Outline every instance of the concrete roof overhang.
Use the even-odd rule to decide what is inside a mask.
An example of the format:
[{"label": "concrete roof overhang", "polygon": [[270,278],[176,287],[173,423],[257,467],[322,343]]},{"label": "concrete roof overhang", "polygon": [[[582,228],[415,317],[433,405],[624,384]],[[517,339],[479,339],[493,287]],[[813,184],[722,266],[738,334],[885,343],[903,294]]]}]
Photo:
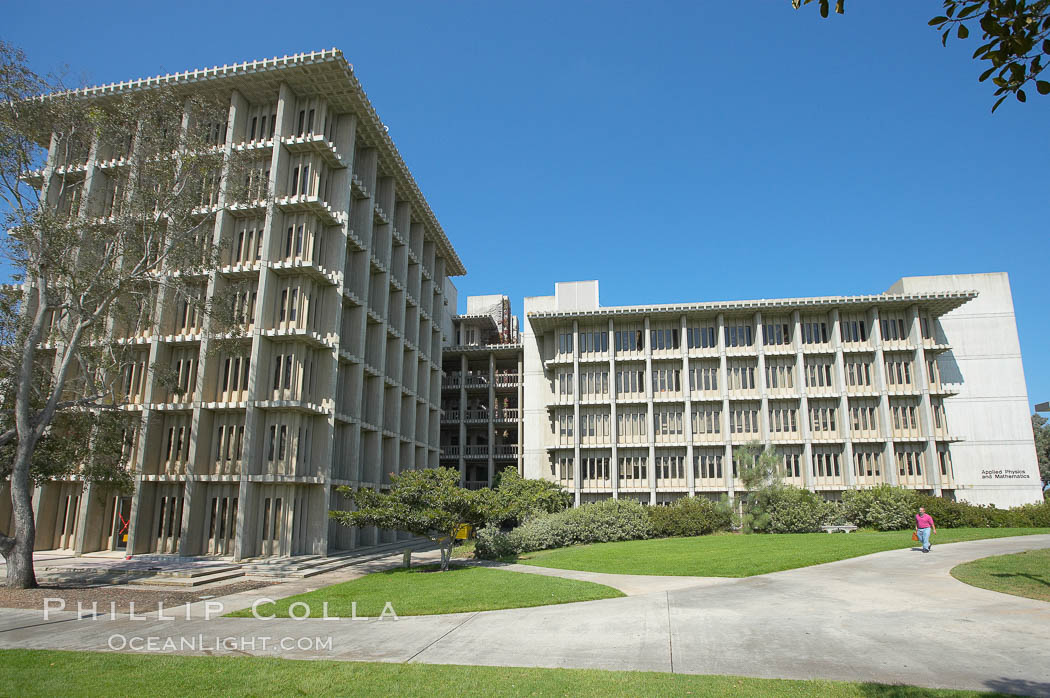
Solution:
[{"label": "concrete roof overhang", "polygon": [[876,306],[885,309],[904,309],[916,305],[937,317],[961,306],[979,295],[976,291],[953,291],[899,294],[878,294],[859,296],[833,296],[825,297],[751,300],[639,306],[615,306],[591,310],[530,312],[526,315],[535,332],[543,332],[563,325],[568,320],[577,320],[640,317],[644,316],[674,318],[682,316],[716,316],[721,313],[730,316],[749,316],[757,312],[784,313],[796,311],[801,312],[836,309],[848,312],[864,312]]}]

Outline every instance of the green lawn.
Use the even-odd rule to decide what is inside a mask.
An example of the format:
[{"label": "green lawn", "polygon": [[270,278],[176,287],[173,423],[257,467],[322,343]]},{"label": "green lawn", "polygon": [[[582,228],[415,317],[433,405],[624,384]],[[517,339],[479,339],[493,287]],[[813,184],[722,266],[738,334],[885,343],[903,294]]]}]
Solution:
[{"label": "green lawn", "polygon": [[[480,567],[453,567],[445,572],[436,572],[436,565],[378,572],[350,581],[282,599],[273,604],[258,606],[259,615],[274,615],[287,618],[291,603],[302,602],[309,606],[311,617],[323,617],[323,602],[328,602],[328,616],[350,617],[355,602],[357,617],[372,617],[381,615],[387,601],[398,616],[424,615],[526,607],[567,603],[625,596],[620,591],[601,584]],[[228,615],[243,617],[252,616],[250,608]],[[306,615],[301,605],[295,609],[295,616]]]},{"label": "green lawn", "polygon": [[683,695],[706,696],[768,696],[830,698],[908,698],[989,695],[981,693],[865,683],[755,679],[727,676],[702,676],[662,673],[559,669],[537,669],[444,665],[307,661],[246,657],[206,657],[23,650],[1,650],[0,659],[4,679],[0,687],[0,696],[174,696],[197,695],[234,696],[294,695],[493,696],[654,696]]},{"label": "green lawn", "polygon": [[[609,573],[654,575],[744,577],[818,564],[916,545],[911,539],[912,530],[891,532],[857,532],[846,534],[815,534],[737,535],[732,534],[594,544],[524,554],[518,559],[521,563],[545,567]],[[988,528],[950,529],[940,528],[932,540],[934,547],[940,544],[998,537],[1050,533],[1048,528]]]},{"label": "green lawn", "polygon": [[964,583],[982,588],[1044,601],[1050,601],[1050,549],[1042,549],[1013,554],[989,557],[958,565],[951,570],[951,575]]}]

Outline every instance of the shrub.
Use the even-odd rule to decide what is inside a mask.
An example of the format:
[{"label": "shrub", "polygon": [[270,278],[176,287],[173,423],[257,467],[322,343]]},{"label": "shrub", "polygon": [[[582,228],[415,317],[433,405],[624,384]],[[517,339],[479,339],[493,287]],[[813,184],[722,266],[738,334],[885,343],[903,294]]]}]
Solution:
[{"label": "shrub", "polygon": [[530,518],[544,514],[556,513],[564,510],[571,505],[572,497],[557,484],[543,479],[523,479],[514,468],[507,468],[498,475],[498,485],[491,497],[491,511],[489,522],[498,526],[517,526]]},{"label": "shrub", "polygon": [[482,559],[500,559],[512,557],[518,552],[515,548],[508,533],[503,532],[499,527],[491,524],[477,531],[475,545],[475,556]]},{"label": "shrub", "polygon": [[829,502],[809,490],[787,485],[782,485],[763,489],[756,494],[756,504],[768,516],[761,529],[755,528],[757,532],[778,533],[799,533],[819,531],[821,526],[836,518],[839,513],[839,505],[835,502]]},{"label": "shrub", "polygon": [[703,497],[682,497],[669,506],[648,507],[648,513],[652,524],[654,537],[683,537],[705,535],[717,531],[730,529],[732,514],[728,501],[717,503]]},{"label": "shrub", "polygon": [[884,484],[870,489],[854,490],[846,490],[842,496],[845,517],[853,524],[863,527],[871,527],[881,531],[906,529],[914,526],[914,517],[918,507],[915,491]]},{"label": "shrub", "polygon": [[589,503],[557,513],[535,516],[508,533],[501,533],[491,525],[479,532],[476,553],[478,557],[487,558],[506,557],[511,554],[562,547],[569,545],[652,538],[653,528],[645,507],[633,500],[608,500],[596,503]]},{"label": "shrub", "polygon": [[1045,500],[1040,503],[1033,503],[1009,509],[1012,519],[1010,526],[1025,527],[1050,527],[1050,500]]}]

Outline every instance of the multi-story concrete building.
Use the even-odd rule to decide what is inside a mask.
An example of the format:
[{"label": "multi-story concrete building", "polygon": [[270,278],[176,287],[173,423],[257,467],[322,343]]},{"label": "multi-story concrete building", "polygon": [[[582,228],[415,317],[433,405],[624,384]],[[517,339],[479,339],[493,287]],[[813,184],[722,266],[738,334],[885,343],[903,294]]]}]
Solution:
[{"label": "multi-story concrete building", "polygon": [[741,488],[733,448],[752,442],[774,448],[781,458],[783,481],[834,496],[845,489],[887,483],[1004,507],[1041,499],[1037,462],[1009,281],[1004,273],[904,278],[879,295],[609,307],[599,306],[597,281],[557,284],[554,296],[526,298],[524,332],[524,475],[558,481],[581,501],[626,496],[656,505],[687,495],[732,495]]},{"label": "multi-story concrete building", "polygon": [[[252,154],[265,184],[255,201],[228,203],[218,194],[212,240],[225,251],[221,266],[203,277],[201,291],[210,299],[235,281],[244,287],[247,330],[240,345],[220,354],[210,351],[210,323],[163,295],[158,300],[159,325],[134,338],[141,358],[128,375],[129,408],[142,418],[130,465],[136,482],[133,497],[122,497],[76,480],[43,484],[35,494],[38,549],[67,548],[80,552],[126,548],[129,553],[213,554],[236,557],[318,554],[396,541],[394,531],[353,531],[330,523],[327,511],[348,506],[334,488],[341,485],[382,488],[399,470],[438,466],[442,346],[451,332],[455,303],[445,299],[446,278],[466,271],[342,53],[335,49],[82,89],[84,99],[104,100],[161,87],[228,96],[230,118],[220,147]],[[97,216],[128,156],[93,147],[83,162],[63,163],[62,176],[78,171],[84,179],[77,205]],[[154,367],[171,367],[186,390],[177,392],[154,377]],[[0,499],[0,521],[8,521],[10,504],[6,489]],[[39,179],[60,176],[51,165]]]},{"label": "multi-story concrete building", "polygon": [[522,369],[523,351],[516,317],[511,314],[509,299],[504,295],[467,297],[467,314],[453,316],[452,345],[444,347],[443,362],[441,436],[441,465],[458,469],[465,487],[474,489],[491,486],[497,473],[510,466],[521,472],[522,437]]}]

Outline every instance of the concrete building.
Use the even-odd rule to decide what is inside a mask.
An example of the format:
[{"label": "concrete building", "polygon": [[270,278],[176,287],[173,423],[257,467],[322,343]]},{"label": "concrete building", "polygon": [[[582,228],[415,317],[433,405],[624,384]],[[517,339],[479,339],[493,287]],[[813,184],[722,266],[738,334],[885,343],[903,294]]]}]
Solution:
[{"label": "concrete building", "polygon": [[466,314],[453,316],[452,345],[444,347],[443,362],[441,436],[441,465],[459,469],[464,486],[473,489],[491,486],[497,473],[511,466],[521,472],[522,438],[522,370],[523,352],[517,318],[511,314],[510,300],[504,295],[468,296]]},{"label": "concrete building", "polygon": [[[228,205],[221,195],[215,203],[213,240],[227,252],[222,266],[207,274],[200,289],[209,299],[235,280],[250,287],[245,297],[247,332],[240,347],[218,355],[209,351],[209,323],[163,296],[158,299],[160,325],[135,338],[142,359],[126,376],[131,410],[141,416],[137,445],[129,456],[135,482],[134,496],[122,497],[76,480],[46,483],[35,494],[38,549],[59,548],[82,552],[124,548],[129,553],[209,554],[243,558],[323,553],[395,542],[394,531],[350,530],[329,522],[327,511],[348,506],[334,488],[341,485],[381,488],[401,469],[438,466],[442,346],[451,333],[455,301],[446,299],[447,278],[466,271],[342,53],[335,49],[88,88],[81,95],[101,101],[162,86],[190,92],[200,90],[229,97],[229,123],[220,147],[254,153],[270,196],[260,191],[258,201]],[[43,170],[39,181],[80,172],[85,181],[78,204],[90,216],[99,215],[112,181],[127,164],[127,153],[109,153],[93,145],[84,161]],[[154,366],[171,367],[187,389],[178,393],[154,378]],[[0,497],[0,522],[11,517],[6,488]]]},{"label": "concrete building", "polygon": [[836,497],[844,489],[888,483],[1001,508],[1041,500],[1037,463],[1010,287],[1005,273],[903,278],[879,295],[609,307],[599,305],[597,281],[558,283],[554,295],[524,299],[524,476],[553,479],[574,493],[577,502],[626,496],[656,505],[689,495],[732,495],[741,487],[733,457],[735,446],[755,442],[775,449],[782,459],[783,481]]}]

